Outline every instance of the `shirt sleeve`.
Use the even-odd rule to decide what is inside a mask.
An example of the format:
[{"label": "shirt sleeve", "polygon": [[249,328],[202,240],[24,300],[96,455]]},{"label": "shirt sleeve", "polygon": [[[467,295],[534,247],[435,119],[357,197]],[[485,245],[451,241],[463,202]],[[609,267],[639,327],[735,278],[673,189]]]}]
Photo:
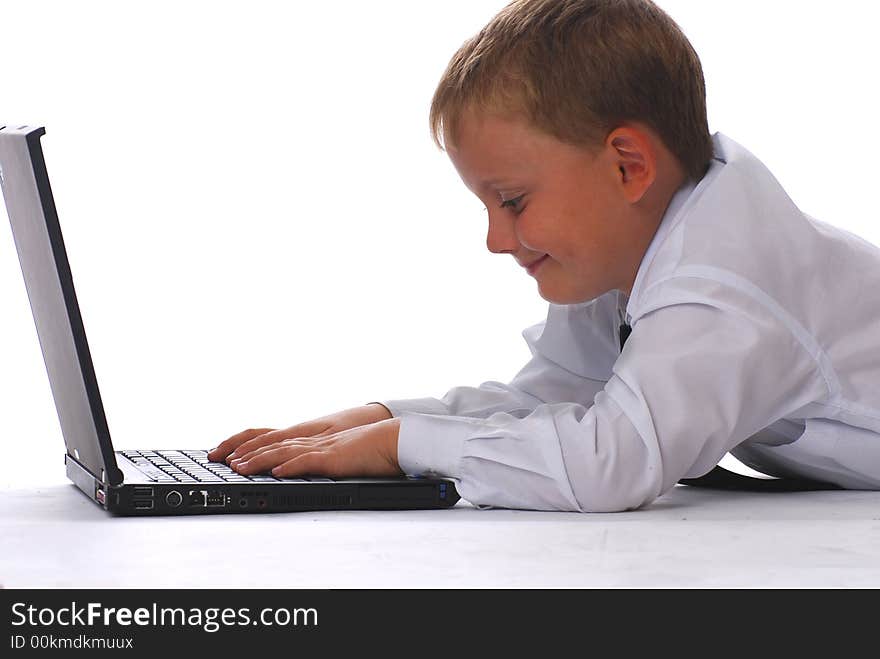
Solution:
[{"label": "shirt sleeve", "polygon": [[402,415],[398,447],[399,463],[406,473],[436,475],[455,479],[461,496],[477,506],[588,512],[613,512],[640,508],[672,488],[682,477],[696,477],[709,471],[730,449],[777,420],[828,394],[827,385],[812,355],[787,322],[758,301],[718,283],[669,280],[654,288],[654,301],[633,323],[633,331],[622,354],[613,365],[611,377],[589,406],[580,400],[541,403],[524,416],[498,411],[483,419],[416,412]]},{"label": "shirt sleeve", "polygon": [[484,419],[500,411],[521,418],[534,411],[541,404],[561,402],[575,402],[590,406],[594,397],[607,383],[618,352],[612,333],[617,326],[619,302],[617,296],[607,295],[588,304],[568,306],[550,305],[546,320],[521,332],[533,357],[508,384],[488,380],[477,387],[461,386],[452,388],[441,398],[423,398],[378,401],[396,417],[416,413]]}]

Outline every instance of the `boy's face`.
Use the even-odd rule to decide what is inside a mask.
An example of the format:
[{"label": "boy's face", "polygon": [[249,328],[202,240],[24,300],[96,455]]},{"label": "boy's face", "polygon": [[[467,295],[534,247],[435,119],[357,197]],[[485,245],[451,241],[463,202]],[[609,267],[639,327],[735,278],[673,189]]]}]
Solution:
[{"label": "boy's face", "polygon": [[574,304],[589,301],[615,288],[629,295],[640,263],[660,220],[645,222],[645,211],[637,206],[653,181],[653,173],[635,170],[628,178],[629,166],[622,152],[610,142],[597,154],[558,140],[520,121],[470,112],[461,118],[455,143],[447,145],[447,152],[465,185],[486,204],[489,223],[487,245],[490,252],[509,254],[537,280],[540,296],[555,304]]}]

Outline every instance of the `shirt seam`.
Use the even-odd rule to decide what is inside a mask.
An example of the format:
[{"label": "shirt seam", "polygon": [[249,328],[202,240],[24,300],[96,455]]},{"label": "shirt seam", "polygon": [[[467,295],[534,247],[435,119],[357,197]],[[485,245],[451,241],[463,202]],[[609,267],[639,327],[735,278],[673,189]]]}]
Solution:
[{"label": "shirt seam", "polygon": [[818,404],[828,408],[832,408],[856,415],[874,420],[880,421],[880,411],[874,409],[866,406],[849,407],[837,402],[827,401],[829,402],[818,403]]},{"label": "shirt seam", "polygon": [[677,270],[675,274],[655,282],[645,289],[642,295],[643,300],[653,288],[661,284],[678,279],[700,279],[728,286],[744,294],[767,310],[782,324],[815,364],[826,386],[828,398],[824,404],[834,404],[841,409],[846,409],[838,404],[841,389],[836,372],[826,352],[809,332],[773,298],[746,279],[730,271],[709,266],[686,266]]}]

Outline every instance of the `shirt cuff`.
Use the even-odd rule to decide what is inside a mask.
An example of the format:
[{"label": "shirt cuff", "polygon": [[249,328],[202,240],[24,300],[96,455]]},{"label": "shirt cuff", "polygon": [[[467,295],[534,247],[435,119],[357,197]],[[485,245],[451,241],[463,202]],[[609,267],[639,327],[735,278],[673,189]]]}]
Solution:
[{"label": "shirt cuff", "polygon": [[393,417],[398,417],[408,413],[415,413],[437,415],[449,415],[448,409],[443,402],[435,398],[420,398],[415,399],[380,401],[373,401],[384,406],[392,413]]},{"label": "shirt cuff", "polygon": [[461,478],[461,464],[465,441],[479,431],[483,425],[483,420],[459,417],[441,416],[415,413],[402,415],[398,440],[398,462],[401,469],[408,475],[423,475],[435,477]]}]

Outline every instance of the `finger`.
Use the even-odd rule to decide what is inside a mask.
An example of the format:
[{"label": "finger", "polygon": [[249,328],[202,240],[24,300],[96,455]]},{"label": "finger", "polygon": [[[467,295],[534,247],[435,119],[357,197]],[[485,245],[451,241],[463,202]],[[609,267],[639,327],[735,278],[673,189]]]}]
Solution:
[{"label": "finger", "polygon": [[212,449],[208,453],[209,460],[217,461],[221,460],[241,444],[256,436],[258,436],[273,429],[267,428],[251,428],[243,431],[232,436],[220,443],[217,447]]},{"label": "finger", "polygon": [[231,464],[233,460],[240,459],[245,455],[263,447],[272,445],[290,437],[290,433],[289,429],[283,429],[279,430],[272,430],[261,435],[249,439],[241,444],[227,456],[226,462]]},{"label": "finger", "polygon": [[212,461],[221,461],[241,444],[257,436],[262,435],[272,430],[271,428],[261,428],[257,429],[251,429],[245,430],[230,437],[222,442],[215,448],[211,449],[208,453],[208,459]]},{"label": "finger", "polygon": [[262,452],[258,455],[251,459],[246,461],[239,461],[231,465],[234,470],[243,475],[250,475],[267,472],[276,466],[294,457],[306,449],[301,446],[275,445]]},{"label": "finger", "polygon": [[310,446],[314,446],[315,442],[315,438],[303,438],[289,437],[271,444],[266,444],[246,453],[242,453],[237,457],[230,460],[230,466],[237,462],[242,463],[246,462],[270,450],[284,446],[289,446],[298,445],[304,448]]},{"label": "finger", "polygon": [[243,458],[248,452],[271,444],[286,439],[298,437],[321,437],[332,432],[331,425],[321,420],[316,420],[299,424],[280,430],[273,430],[264,437],[258,437],[250,438],[229,454],[227,461]]}]

